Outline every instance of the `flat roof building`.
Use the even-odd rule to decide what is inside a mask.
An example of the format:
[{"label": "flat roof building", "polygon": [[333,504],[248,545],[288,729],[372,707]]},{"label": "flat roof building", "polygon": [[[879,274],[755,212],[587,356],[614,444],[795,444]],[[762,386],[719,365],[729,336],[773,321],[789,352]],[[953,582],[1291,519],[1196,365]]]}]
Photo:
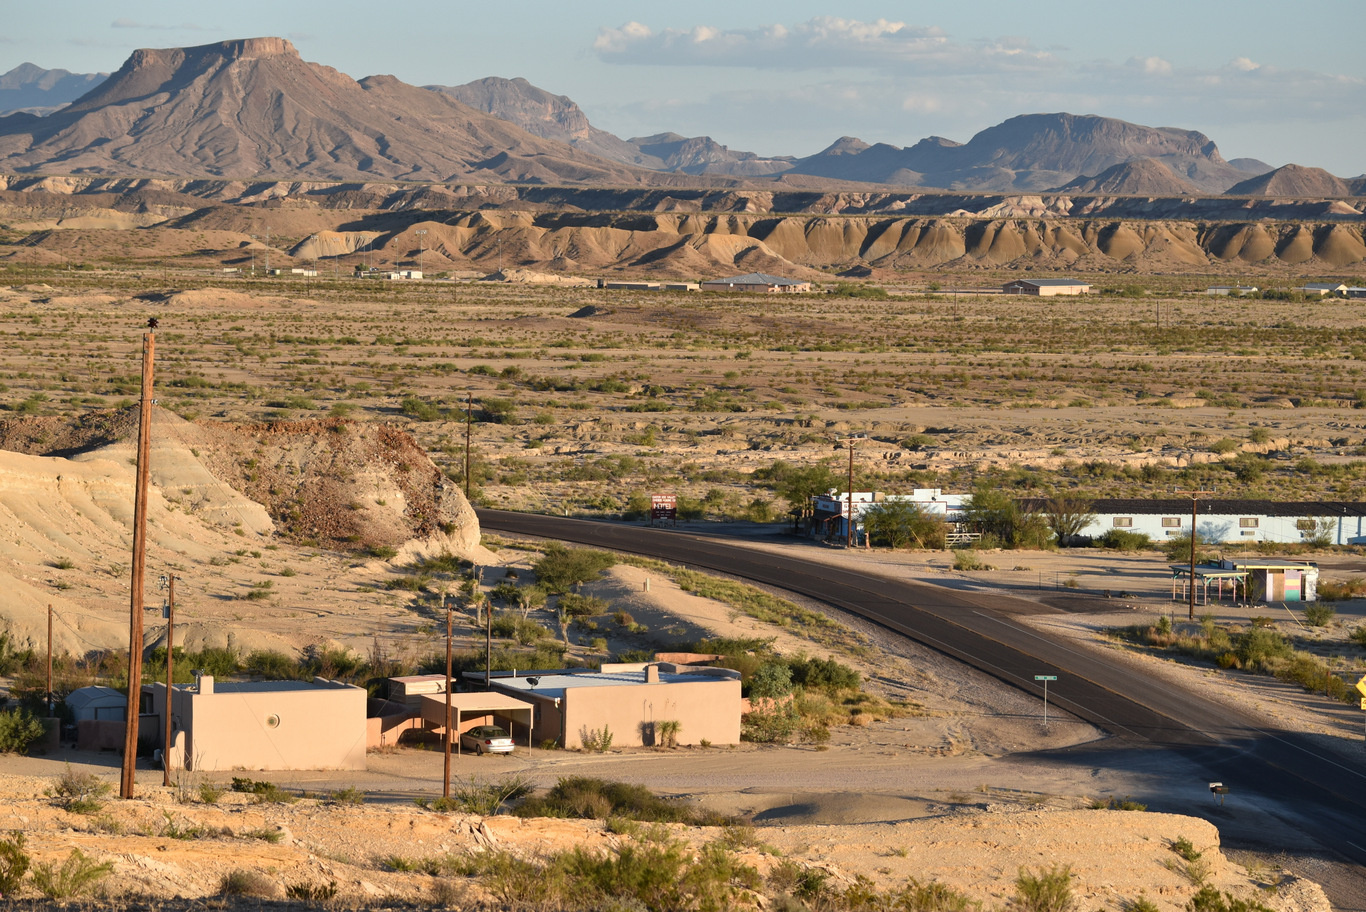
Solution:
[{"label": "flat roof building", "polygon": [[[741,687],[739,672],[723,668],[682,666],[662,662],[605,665],[601,671],[567,669],[492,677],[491,689],[535,705],[532,738],[536,744],[553,739],[566,749],[576,749],[606,729],[617,746],[654,746],[660,743],[659,723],[676,722],[676,744],[695,744],[705,741],[715,745],[736,744],[740,741]],[[467,678],[482,680],[482,674],[466,674]]]}]

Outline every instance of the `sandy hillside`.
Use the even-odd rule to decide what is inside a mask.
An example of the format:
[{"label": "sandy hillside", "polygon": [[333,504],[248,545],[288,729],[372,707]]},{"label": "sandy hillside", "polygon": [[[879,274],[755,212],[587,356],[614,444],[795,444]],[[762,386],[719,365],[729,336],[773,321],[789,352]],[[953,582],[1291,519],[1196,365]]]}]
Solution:
[{"label": "sandy hillside", "polygon": [[[292,805],[254,803],[249,796],[229,792],[210,806],[197,797],[197,790],[144,784],[136,801],[110,800],[99,812],[78,815],[41,796],[53,778],[0,775],[0,827],[23,830],[35,863],[59,864],[76,847],[95,860],[113,862],[114,873],[99,886],[109,896],[198,899],[216,895],[230,872],[255,871],[277,898],[289,887],[335,884],[340,902],[368,906],[430,902],[435,895],[460,907],[488,900],[488,881],[451,874],[443,876],[397,870],[394,858],[418,868],[444,858],[506,852],[531,860],[576,848],[609,854],[632,842],[632,836],[612,835],[601,822],[441,814],[402,804],[350,806],[309,799]],[[1143,896],[1163,910],[1181,909],[1196,890],[1170,845],[1183,838],[1201,850],[1201,868],[1208,883],[1239,897],[1253,898],[1276,910],[1316,912],[1330,908],[1314,884],[1268,870],[1250,873],[1221,854],[1217,829],[1202,820],[1165,814],[944,804],[924,819],[863,826],[766,826],[732,843],[736,860],[768,876],[781,864],[793,864],[824,878],[827,889],[841,891],[863,876],[880,890],[897,889],[910,878],[941,883],[986,906],[999,907],[1014,896],[1018,871],[1069,866],[1072,895],[1083,908],[1119,908]],[[668,835],[693,847],[727,838],[722,830],[673,825]]]}]

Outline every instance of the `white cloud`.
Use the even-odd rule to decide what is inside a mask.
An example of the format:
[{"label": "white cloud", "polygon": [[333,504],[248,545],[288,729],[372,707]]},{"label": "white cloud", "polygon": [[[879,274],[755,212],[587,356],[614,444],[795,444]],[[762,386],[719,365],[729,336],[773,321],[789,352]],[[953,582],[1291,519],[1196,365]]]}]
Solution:
[{"label": "white cloud", "polygon": [[618,28],[601,28],[594,44],[594,52],[605,62],[643,65],[712,66],[781,69],[862,68],[902,72],[952,67],[958,70],[984,71],[1022,67],[1047,67],[1056,63],[1051,54],[1034,49],[1026,39],[1014,37],[972,44],[954,43],[938,28],[882,19],[870,22],[827,16],[792,25],[774,24],[752,29],[722,29],[710,26],[656,31],[639,22],[631,21]]}]

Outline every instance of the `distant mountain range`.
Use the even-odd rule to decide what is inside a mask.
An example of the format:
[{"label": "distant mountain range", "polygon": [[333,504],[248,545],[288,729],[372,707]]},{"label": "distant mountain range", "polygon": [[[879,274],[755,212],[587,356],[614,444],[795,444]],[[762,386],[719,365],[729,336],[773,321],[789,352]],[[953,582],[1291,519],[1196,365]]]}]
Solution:
[{"label": "distant mountain range", "polygon": [[0,76],[0,114],[20,111],[39,115],[51,113],[70,103],[105,80],[108,73],[74,74],[62,69],[47,70],[30,63],[25,63]]},{"label": "distant mountain range", "polygon": [[138,50],[109,78],[24,65],[0,77],[0,111],[19,111],[0,118],[0,172],[340,181],[391,180],[667,187],[844,187],[859,183],[983,193],[1066,193],[1174,197],[1228,193],[1245,196],[1345,197],[1366,193],[1366,177],[1345,181],[1321,170],[1291,165],[1278,169],[1251,158],[1225,162],[1212,140],[1197,131],[1148,127],[1110,118],[1059,113],[1022,115],[980,132],[964,144],[934,136],[907,148],[843,137],[813,156],[768,158],[727,148],[711,139],[667,133],[624,139],[593,126],[575,102],[518,79],[488,78],[457,86],[412,86],[386,75],[353,80],[329,67],[303,61],[288,40],[259,37],[182,49]]}]

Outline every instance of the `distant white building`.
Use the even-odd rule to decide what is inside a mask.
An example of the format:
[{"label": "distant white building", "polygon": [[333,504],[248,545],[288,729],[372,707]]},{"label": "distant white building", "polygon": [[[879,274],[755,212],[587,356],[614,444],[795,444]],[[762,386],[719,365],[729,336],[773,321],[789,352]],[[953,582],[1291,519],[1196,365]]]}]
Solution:
[{"label": "distant white building", "polygon": [[727,278],[709,280],[701,284],[701,290],[758,293],[804,293],[812,291],[812,283],[761,273],[751,273]]},{"label": "distant white building", "polygon": [[1045,296],[1078,295],[1090,293],[1092,284],[1072,279],[1031,279],[1027,280],[1015,280],[1002,285],[1002,294]]},{"label": "distant white building", "polygon": [[[1280,502],[1257,500],[1201,499],[1197,508],[1197,527],[1200,540],[1212,543],[1254,542],[1297,543],[1324,535],[1335,545],[1366,543],[1366,502]],[[1112,530],[1141,533],[1158,543],[1170,538],[1189,534],[1191,525],[1191,503],[1189,499],[1098,499],[1088,505],[1095,518],[1078,534],[1097,538]],[[1043,501],[1025,501],[1025,509],[1046,510]]]},{"label": "distant white building", "polygon": [[1236,285],[1232,286],[1214,286],[1207,289],[1206,294],[1214,296],[1242,296],[1256,294],[1261,290],[1256,286],[1245,286]]},{"label": "distant white building", "polygon": [[[913,503],[927,514],[940,516],[950,523],[957,523],[962,517],[964,502],[971,496],[964,494],[944,494],[941,489],[915,489],[909,494],[887,494],[880,492],[852,492],[852,506],[856,532],[866,512],[888,503]],[[826,493],[813,496],[814,532],[836,538],[847,536],[847,523],[850,512],[851,499],[849,493],[832,489]]]}]

